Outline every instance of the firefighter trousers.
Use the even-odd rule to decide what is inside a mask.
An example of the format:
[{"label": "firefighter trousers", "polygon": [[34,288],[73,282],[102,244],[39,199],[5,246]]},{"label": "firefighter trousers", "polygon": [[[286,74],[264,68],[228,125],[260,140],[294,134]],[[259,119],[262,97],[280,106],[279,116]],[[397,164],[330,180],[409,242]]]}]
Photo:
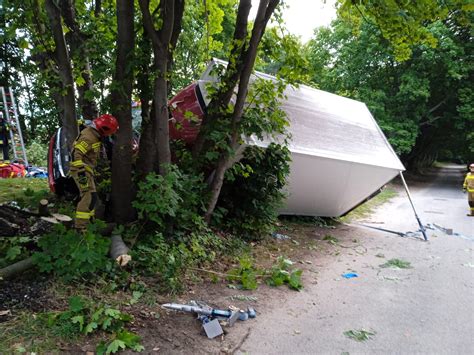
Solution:
[{"label": "firefighter trousers", "polygon": [[79,190],[80,194],[76,209],[75,222],[75,228],[79,230],[85,230],[90,220],[94,217],[95,213],[95,208],[97,201],[97,195],[95,183],[94,178],[92,173],[88,171],[76,172],[78,171],[71,171],[70,175],[74,180]]},{"label": "firefighter trousers", "polygon": [[473,216],[474,216],[474,192],[468,192],[468,202],[470,209],[470,215]]}]

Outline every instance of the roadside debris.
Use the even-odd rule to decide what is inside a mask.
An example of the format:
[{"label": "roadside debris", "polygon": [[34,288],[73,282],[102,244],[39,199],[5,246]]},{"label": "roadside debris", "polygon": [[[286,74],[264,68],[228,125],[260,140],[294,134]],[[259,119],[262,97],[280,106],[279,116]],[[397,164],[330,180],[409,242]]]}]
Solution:
[{"label": "roadside debris", "polygon": [[345,331],[343,334],[347,337],[354,340],[361,342],[366,341],[372,338],[376,333],[375,331],[370,331],[363,329],[359,329],[361,330],[353,330]]},{"label": "roadside debris", "polygon": [[234,295],[227,297],[227,298],[233,301],[241,301],[256,302],[258,299],[259,298],[255,296],[251,296],[240,294],[236,295]]},{"label": "roadside debris", "polygon": [[358,274],[356,273],[344,273],[346,274],[342,274],[341,276],[347,279],[353,278],[357,278],[358,276]]},{"label": "roadside debris", "polygon": [[384,268],[388,268],[407,269],[412,268],[411,263],[407,261],[405,261],[401,259],[390,259],[385,263],[380,265],[380,267]]},{"label": "roadside debris", "polygon": [[474,264],[472,263],[466,263],[461,265],[464,266],[474,268]]},{"label": "roadside debris", "polygon": [[162,308],[197,314],[197,318],[202,324],[204,330],[209,339],[214,338],[225,333],[224,332],[221,326],[226,326],[230,327],[234,325],[237,320],[246,321],[247,319],[256,317],[256,312],[254,308],[248,307],[246,311],[235,307],[231,306],[227,310],[215,309],[202,302],[190,301],[189,304],[166,303],[162,305]]},{"label": "roadside debris", "polygon": [[287,240],[291,238],[287,235],[282,234],[274,232],[273,234],[272,232],[272,237],[278,240]]}]

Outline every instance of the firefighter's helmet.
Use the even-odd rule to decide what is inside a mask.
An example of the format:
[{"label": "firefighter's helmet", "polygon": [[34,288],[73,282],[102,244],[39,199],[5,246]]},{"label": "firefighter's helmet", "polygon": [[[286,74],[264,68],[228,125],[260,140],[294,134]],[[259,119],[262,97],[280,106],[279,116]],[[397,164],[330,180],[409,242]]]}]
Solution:
[{"label": "firefighter's helmet", "polygon": [[95,127],[99,133],[103,136],[109,136],[115,133],[119,128],[119,126],[117,121],[115,117],[109,114],[104,114],[100,116],[93,120]]}]

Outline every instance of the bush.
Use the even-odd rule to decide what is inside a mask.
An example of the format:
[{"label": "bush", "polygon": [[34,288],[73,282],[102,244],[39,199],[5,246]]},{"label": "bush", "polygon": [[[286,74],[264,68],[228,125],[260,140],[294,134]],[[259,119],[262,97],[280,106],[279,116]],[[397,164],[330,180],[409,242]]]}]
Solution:
[{"label": "bush", "polygon": [[53,232],[41,238],[38,243],[42,251],[34,254],[34,259],[41,272],[51,272],[65,281],[71,281],[80,278],[94,278],[97,274],[107,270],[111,270],[113,264],[108,255],[110,243],[110,239],[102,237],[97,231],[104,226],[103,222],[97,222],[89,225],[86,233],[80,234],[74,230],[66,230],[63,225],[56,226]]},{"label": "bush", "polygon": [[165,238],[161,233],[157,233],[138,243],[132,251],[133,260],[137,266],[134,268],[150,276],[157,276],[163,291],[175,293],[182,290],[183,280],[187,270],[192,267],[206,262],[212,262],[215,258],[218,252],[224,249],[222,240],[217,236],[209,231],[205,233],[201,231],[198,233],[191,233],[186,238],[169,239]]},{"label": "bush", "polygon": [[144,181],[139,183],[139,189],[136,200],[133,204],[138,211],[139,219],[153,222],[160,231],[165,230],[169,234],[181,236],[193,231],[201,230],[205,230],[205,224],[201,215],[202,209],[201,197],[205,188],[202,178],[203,177],[182,173],[176,166],[172,165],[168,167],[169,171],[165,177],[152,173],[148,175]]},{"label": "bush", "polygon": [[272,231],[278,214],[278,210],[282,205],[285,195],[283,191],[289,171],[290,153],[286,147],[272,143],[268,148],[251,147],[247,148],[244,159],[239,163],[235,164],[226,174],[226,179],[215,214],[216,222],[225,226],[230,232],[235,233],[245,239],[256,239]]},{"label": "bush", "polygon": [[26,152],[29,164],[32,165],[42,167],[46,167],[47,165],[48,144],[35,140],[33,140],[26,148]]}]

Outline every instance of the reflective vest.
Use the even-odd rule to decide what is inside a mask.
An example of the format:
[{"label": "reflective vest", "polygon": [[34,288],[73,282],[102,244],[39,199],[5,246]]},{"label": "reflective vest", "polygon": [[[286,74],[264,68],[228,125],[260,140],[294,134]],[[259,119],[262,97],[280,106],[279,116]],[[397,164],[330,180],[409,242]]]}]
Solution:
[{"label": "reflective vest", "polygon": [[474,192],[474,174],[472,173],[468,173],[465,178],[463,186],[464,190],[465,189],[469,192]]}]

